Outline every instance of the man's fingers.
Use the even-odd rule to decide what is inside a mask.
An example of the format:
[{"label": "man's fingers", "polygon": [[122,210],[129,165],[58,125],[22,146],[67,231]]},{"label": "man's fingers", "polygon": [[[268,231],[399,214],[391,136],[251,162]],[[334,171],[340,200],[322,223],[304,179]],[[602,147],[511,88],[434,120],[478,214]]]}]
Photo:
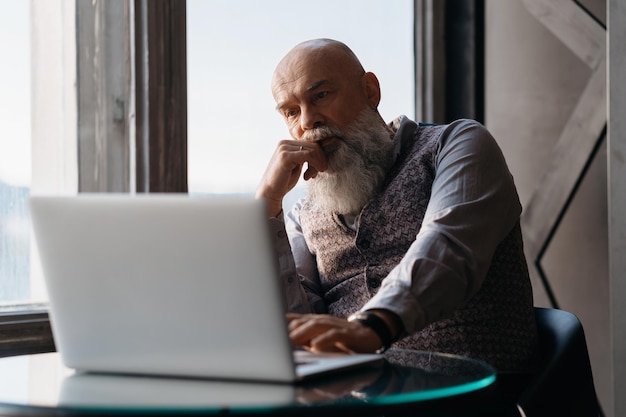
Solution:
[{"label": "man's fingers", "polygon": [[296,152],[307,164],[307,168],[304,174],[304,179],[308,180],[317,176],[318,172],[324,172],[327,168],[327,158],[322,148],[319,144],[310,142],[301,142],[301,144]]},{"label": "man's fingers", "polygon": [[296,318],[292,318],[289,322],[288,328],[289,330],[289,336],[293,344],[297,346],[307,346],[310,344],[310,340],[328,328],[327,326],[321,326],[315,319],[310,316],[301,316]]},{"label": "man's fingers", "polygon": [[280,140],[262,178],[256,194],[257,198],[262,198],[266,201],[269,216],[276,216],[282,208],[282,201],[284,197],[299,181],[305,163],[307,168],[304,174],[305,179],[313,178],[320,172],[326,169],[327,165],[326,157],[318,144],[292,140]]},{"label": "man's fingers", "polygon": [[331,329],[310,340],[309,347],[312,351],[319,352],[336,352],[355,353],[355,351],[349,347],[355,342],[350,335],[349,329],[345,328],[336,329],[336,327],[335,329]]},{"label": "man's fingers", "polygon": [[344,352],[348,353],[361,352],[373,352],[380,348],[380,341],[375,332],[359,323],[349,322],[344,319],[326,315],[313,314],[301,315],[291,314],[287,316],[289,323],[289,336],[294,346],[303,346],[310,350],[317,352]]},{"label": "man's fingers", "polygon": [[295,313],[287,313],[286,316],[288,322],[290,322],[299,318],[303,317],[303,314]]},{"label": "man's fingers", "polygon": [[290,339],[295,346],[305,346],[310,347],[311,343],[311,340],[335,328],[339,328],[345,325],[346,321],[332,316],[315,314],[306,314],[308,315],[288,316],[289,323],[288,326]]},{"label": "man's fingers", "polygon": [[304,176],[304,180],[308,180],[316,177],[319,171],[309,164],[308,163],[308,167],[305,171]]}]

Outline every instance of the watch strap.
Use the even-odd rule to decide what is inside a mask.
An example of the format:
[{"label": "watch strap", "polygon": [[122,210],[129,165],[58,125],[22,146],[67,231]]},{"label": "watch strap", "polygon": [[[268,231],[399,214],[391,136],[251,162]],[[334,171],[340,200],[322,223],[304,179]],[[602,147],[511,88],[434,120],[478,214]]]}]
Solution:
[{"label": "watch strap", "polygon": [[376,352],[381,353],[388,349],[392,345],[393,341],[392,334],[386,322],[380,317],[372,312],[364,311],[362,312],[358,312],[348,317],[348,321],[354,321],[358,322],[374,331],[381,340],[383,347]]}]

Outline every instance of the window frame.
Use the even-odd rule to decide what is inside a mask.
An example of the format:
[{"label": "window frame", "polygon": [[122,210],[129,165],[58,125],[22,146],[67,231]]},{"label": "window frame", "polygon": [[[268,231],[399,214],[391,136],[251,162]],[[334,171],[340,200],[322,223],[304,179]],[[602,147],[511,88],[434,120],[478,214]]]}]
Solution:
[{"label": "window frame", "polygon": [[[64,42],[76,42],[76,105],[62,106],[65,112],[75,112],[77,150],[76,154],[77,172],[66,173],[58,166],[67,165],[67,160],[50,164],[56,171],[57,177],[76,178],[77,192],[187,192],[187,106],[186,81],[186,0],[126,0],[122,2],[92,2],[88,0],[76,0],[68,13],[76,13],[76,31],[63,29]],[[0,308],[0,357],[56,351],[47,304],[24,304]],[[72,125],[72,115],[60,114],[61,124]],[[93,66],[94,56],[102,65]],[[112,84],[116,94],[109,94]],[[37,129],[37,119],[32,123]],[[71,64],[63,66],[67,71]],[[114,53],[121,49],[124,54]]]},{"label": "window frame", "polygon": [[46,305],[26,305],[18,307],[11,307],[4,310],[0,310],[0,357],[4,357],[28,354],[54,352],[56,348],[52,334],[48,311]]}]

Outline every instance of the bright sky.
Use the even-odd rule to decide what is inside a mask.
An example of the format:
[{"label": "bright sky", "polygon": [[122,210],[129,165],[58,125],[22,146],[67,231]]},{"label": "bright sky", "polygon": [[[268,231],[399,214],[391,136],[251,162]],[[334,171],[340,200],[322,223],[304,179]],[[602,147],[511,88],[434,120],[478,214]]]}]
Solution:
[{"label": "bright sky", "polygon": [[2,2],[2,13],[0,13],[0,49],[3,63],[0,67],[0,180],[16,185],[30,185],[30,84],[29,1]]},{"label": "bright sky", "polygon": [[[188,45],[189,167],[190,190],[200,192],[253,192],[277,141],[288,137],[285,125],[275,110],[269,85],[272,72],[276,64],[291,47],[303,40],[320,37],[335,38],[348,44],[360,58],[365,68],[378,76],[383,92],[380,110],[387,121],[403,113],[413,117],[413,50],[412,35],[413,19],[412,0],[318,0],[314,2],[298,2],[282,0],[187,0]],[[0,66],[0,180],[16,185],[30,185],[30,86],[29,1],[24,1],[3,2],[3,11],[0,15],[0,47],[5,61],[13,64]]]},{"label": "bright sky", "polygon": [[341,40],[350,46],[361,60],[365,68],[378,76],[382,90],[381,114],[389,121],[402,113],[414,117],[413,50],[413,0],[318,0],[314,2],[304,2],[280,0],[248,1],[212,0],[187,0],[188,25],[189,173],[190,190],[202,192],[250,192],[254,191],[278,140],[288,138],[286,126],[276,111],[270,88],[271,75],[276,65],[288,50],[303,40],[323,37]]}]

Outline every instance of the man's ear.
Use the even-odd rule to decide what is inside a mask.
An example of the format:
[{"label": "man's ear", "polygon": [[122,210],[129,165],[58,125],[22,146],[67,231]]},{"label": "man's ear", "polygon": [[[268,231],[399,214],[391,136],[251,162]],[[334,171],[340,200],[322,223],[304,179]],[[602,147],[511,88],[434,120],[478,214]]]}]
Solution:
[{"label": "man's ear", "polygon": [[365,86],[365,89],[369,106],[373,109],[377,108],[381,98],[381,94],[379,82],[375,74],[371,72],[367,72],[363,75],[362,80]]}]

